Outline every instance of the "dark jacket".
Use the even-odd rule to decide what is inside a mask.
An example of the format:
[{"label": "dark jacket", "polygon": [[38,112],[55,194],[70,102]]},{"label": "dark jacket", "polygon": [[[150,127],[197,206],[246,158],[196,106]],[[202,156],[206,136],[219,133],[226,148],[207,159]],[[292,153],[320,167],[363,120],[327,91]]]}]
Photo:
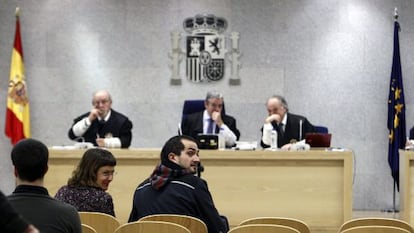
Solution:
[{"label": "dark jacket", "polygon": [[202,220],[207,226],[209,233],[227,232],[227,226],[223,225],[223,221],[214,205],[211,195],[204,180],[192,174],[187,174],[180,177],[170,180],[165,186],[158,190],[152,187],[149,179],[146,180],[138,186],[134,194],[133,205],[128,222],[133,222],[145,216],[155,214],[178,214],[192,216]]},{"label": "dark jacket", "polygon": [[[198,134],[202,134],[203,132],[203,115],[204,111],[200,111],[189,115],[188,116],[187,118],[183,120],[182,129],[182,130],[183,135],[192,136],[190,137],[196,138]],[[240,133],[236,126],[236,119],[229,115],[221,115],[222,119],[225,125],[236,135],[237,139],[238,141],[240,137]],[[216,126],[215,131],[215,133],[219,133],[219,129],[220,130],[218,126]]]},{"label": "dark jacket", "polygon": [[[300,132],[300,120],[302,120],[302,140],[304,139],[306,134],[309,133],[315,132],[314,126],[304,117],[302,116],[289,113],[285,113],[287,114],[287,120],[284,132],[282,137],[276,122],[275,121],[271,122],[273,127],[278,133],[278,146],[281,147],[286,144],[290,143],[292,139],[299,141]],[[264,144],[261,140],[261,145],[263,148],[267,148],[271,146],[266,144]],[[263,136],[263,127],[261,130]]]},{"label": "dark jacket", "polygon": [[[131,131],[132,127],[132,123],[127,117],[122,114],[111,109],[111,115],[109,119],[104,123],[100,123],[98,119],[93,120],[90,126],[86,132],[82,136],[85,142],[89,142],[97,146],[96,141],[97,135],[104,139],[107,134],[111,134],[113,138],[114,137],[118,137],[121,142],[121,148],[127,148],[130,146],[132,138],[132,133]],[[74,119],[74,122],[68,132],[68,135],[71,140],[76,140],[80,142],[82,141],[82,139],[74,135],[72,128],[74,124],[83,119],[89,116],[89,112]]]},{"label": "dark jacket", "polygon": [[409,132],[409,139],[410,139],[414,140],[414,127],[412,127]]},{"label": "dark jacket", "polygon": [[22,218],[13,208],[7,200],[3,193],[1,191],[0,193],[0,232],[18,233],[22,233],[23,232],[27,229],[28,225],[28,223],[24,220]]},{"label": "dark jacket", "polygon": [[19,185],[11,195],[7,197],[13,208],[21,214],[26,220],[34,225],[42,233],[81,233],[81,225],[80,218],[76,209],[70,205],[57,200],[49,196],[48,192],[44,187],[27,185]]}]

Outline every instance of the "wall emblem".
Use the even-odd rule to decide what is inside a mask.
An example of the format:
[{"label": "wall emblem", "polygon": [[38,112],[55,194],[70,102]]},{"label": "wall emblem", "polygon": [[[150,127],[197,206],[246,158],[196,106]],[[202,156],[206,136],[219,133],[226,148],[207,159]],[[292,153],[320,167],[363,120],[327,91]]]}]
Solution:
[{"label": "wall emblem", "polygon": [[227,27],[227,21],[222,18],[218,18],[213,15],[197,15],[196,17],[185,19],[183,25],[185,31],[190,34],[186,39],[186,77],[190,80],[196,82],[205,81],[203,80],[216,81],[220,80],[224,77],[225,69],[225,55],[226,51],[225,46],[225,36],[220,34],[225,31]]},{"label": "wall emblem", "polygon": [[[186,59],[186,78],[191,81],[198,83],[219,81],[224,78],[226,69],[226,58],[232,62],[232,79],[239,79],[238,76],[239,63],[238,58],[240,54],[238,51],[238,33],[233,32],[231,37],[232,41],[232,48],[229,52],[226,48],[226,37],[223,33],[227,28],[227,21],[223,18],[217,17],[211,14],[201,14],[191,17],[184,20],[183,25],[184,30],[188,33],[185,40],[185,52],[180,49],[181,32],[171,32],[172,46],[172,52],[170,53],[171,63],[171,67],[173,75],[170,83],[177,85],[181,84],[181,79],[179,73],[179,64],[184,56]],[[234,82],[230,81],[231,84],[239,84],[239,81]],[[235,67],[238,71],[234,70]]]}]

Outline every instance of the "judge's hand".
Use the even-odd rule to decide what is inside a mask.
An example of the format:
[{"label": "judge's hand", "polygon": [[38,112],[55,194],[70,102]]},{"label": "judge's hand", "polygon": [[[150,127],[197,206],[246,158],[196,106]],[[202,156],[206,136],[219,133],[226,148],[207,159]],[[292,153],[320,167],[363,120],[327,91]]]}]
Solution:
[{"label": "judge's hand", "polygon": [[100,110],[96,108],[93,108],[90,112],[89,116],[88,117],[90,122],[91,122],[96,119],[96,118],[102,114]]},{"label": "judge's hand", "polygon": [[223,123],[223,121],[221,117],[221,113],[216,111],[212,112],[212,113],[211,117],[220,128]]},{"label": "judge's hand", "polygon": [[269,116],[265,119],[265,123],[271,123],[273,121],[277,121],[275,122],[280,123],[282,119],[281,119],[280,115],[276,114],[273,114]]},{"label": "judge's hand", "polygon": [[23,233],[39,233],[39,230],[32,225],[30,224]]},{"label": "judge's hand", "polygon": [[105,138],[97,138],[96,141],[97,145],[100,147],[105,147]]},{"label": "judge's hand", "polygon": [[293,144],[291,143],[289,143],[284,145],[280,148],[283,150],[291,150]]}]

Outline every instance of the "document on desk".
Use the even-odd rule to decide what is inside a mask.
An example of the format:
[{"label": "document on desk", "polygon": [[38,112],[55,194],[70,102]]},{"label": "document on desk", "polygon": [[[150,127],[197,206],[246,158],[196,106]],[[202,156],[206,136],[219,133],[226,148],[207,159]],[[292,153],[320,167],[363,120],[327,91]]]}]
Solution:
[{"label": "document on desk", "polygon": [[345,148],[335,147],[331,147],[324,149],[327,151],[342,152],[346,150]]},{"label": "document on desk", "polygon": [[257,146],[257,141],[251,141],[253,142],[245,141],[236,141],[236,146],[233,148],[236,150],[256,150]]}]

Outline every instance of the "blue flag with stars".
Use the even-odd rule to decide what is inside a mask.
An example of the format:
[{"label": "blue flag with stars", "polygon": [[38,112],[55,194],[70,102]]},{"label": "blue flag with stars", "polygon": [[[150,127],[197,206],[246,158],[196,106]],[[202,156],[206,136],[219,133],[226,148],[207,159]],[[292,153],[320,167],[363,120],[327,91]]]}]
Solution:
[{"label": "blue flag with stars", "polygon": [[399,189],[399,149],[404,149],[406,141],[405,101],[404,100],[403,85],[401,65],[400,59],[399,38],[400,24],[395,20],[394,27],[394,39],[393,58],[388,103],[388,119],[389,141],[388,161],[394,181]]}]

